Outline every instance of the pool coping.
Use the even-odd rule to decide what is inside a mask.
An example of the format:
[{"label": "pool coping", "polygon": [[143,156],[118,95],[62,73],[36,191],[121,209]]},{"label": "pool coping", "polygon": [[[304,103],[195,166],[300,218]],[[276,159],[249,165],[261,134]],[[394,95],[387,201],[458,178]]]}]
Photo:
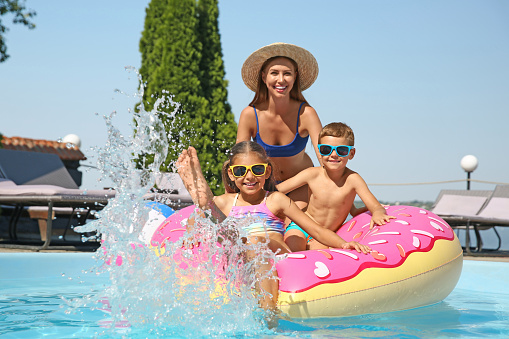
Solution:
[{"label": "pool coping", "polygon": [[482,256],[476,255],[478,256],[464,256],[464,260],[481,261],[485,261],[504,262],[509,262],[509,257],[505,256]]}]

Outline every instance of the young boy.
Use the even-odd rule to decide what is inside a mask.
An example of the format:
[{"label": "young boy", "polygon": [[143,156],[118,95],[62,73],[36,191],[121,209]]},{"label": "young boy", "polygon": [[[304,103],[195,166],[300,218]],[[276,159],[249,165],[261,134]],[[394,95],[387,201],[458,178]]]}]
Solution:
[{"label": "young boy", "polygon": [[[336,232],[344,222],[351,210],[354,215],[360,212],[352,206],[356,195],[360,197],[372,215],[370,229],[376,224],[381,225],[396,217],[386,215],[385,209],[373,195],[360,175],[346,167],[347,163],[355,156],[354,139],[354,134],[351,128],[343,123],[330,123],[322,129],[319,135],[318,146],[322,162],[322,167],[314,167],[305,169],[293,177],[277,185],[278,190],[284,194],[307,184],[309,188],[309,203],[304,212],[321,225]],[[302,251],[308,249],[322,249],[327,247],[312,238],[296,224],[292,222],[287,226],[285,234],[285,241],[292,251]]]}]

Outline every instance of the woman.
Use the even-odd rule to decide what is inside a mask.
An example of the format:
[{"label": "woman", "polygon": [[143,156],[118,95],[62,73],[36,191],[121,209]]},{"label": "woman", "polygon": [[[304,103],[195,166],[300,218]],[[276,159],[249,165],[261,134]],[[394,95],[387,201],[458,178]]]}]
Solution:
[{"label": "woman", "polygon": [[[303,48],[294,45],[283,43],[275,43],[258,49],[247,58],[242,68],[242,77],[246,85],[255,92],[254,100],[241,113],[238,126],[237,142],[253,140],[262,146],[270,157],[274,166],[276,180],[280,182],[292,177],[301,171],[314,165],[311,159],[305,152],[305,147],[310,137],[318,159],[317,141],[322,125],[316,112],[307,102],[301,92],[310,87],[318,77],[318,64],[312,54]],[[308,196],[307,185],[290,193],[289,196],[301,209],[307,206]]]}]

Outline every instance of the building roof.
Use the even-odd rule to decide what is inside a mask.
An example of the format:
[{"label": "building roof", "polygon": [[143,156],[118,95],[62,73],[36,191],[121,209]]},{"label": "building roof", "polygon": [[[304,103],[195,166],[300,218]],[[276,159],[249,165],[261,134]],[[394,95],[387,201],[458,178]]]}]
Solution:
[{"label": "building roof", "polygon": [[2,136],[1,142],[4,149],[35,152],[49,153],[58,155],[61,160],[73,161],[86,160],[85,156],[78,147],[73,144],[55,141],[40,139],[34,139],[19,137],[10,137]]}]

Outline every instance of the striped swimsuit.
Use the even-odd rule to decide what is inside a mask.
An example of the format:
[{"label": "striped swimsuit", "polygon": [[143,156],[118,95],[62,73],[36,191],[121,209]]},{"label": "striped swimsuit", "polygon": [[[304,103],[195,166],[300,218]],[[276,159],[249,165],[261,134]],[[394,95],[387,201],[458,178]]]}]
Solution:
[{"label": "striped swimsuit", "polygon": [[261,219],[259,222],[255,222],[249,225],[243,227],[247,232],[249,234],[272,232],[276,232],[283,235],[285,230],[284,220],[281,219],[272,213],[267,207],[266,202],[268,193],[267,191],[264,199],[259,205],[241,206],[236,206],[237,201],[239,194],[236,195],[229,216],[237,218],[245,218],[249,215],[254,218]]}]

